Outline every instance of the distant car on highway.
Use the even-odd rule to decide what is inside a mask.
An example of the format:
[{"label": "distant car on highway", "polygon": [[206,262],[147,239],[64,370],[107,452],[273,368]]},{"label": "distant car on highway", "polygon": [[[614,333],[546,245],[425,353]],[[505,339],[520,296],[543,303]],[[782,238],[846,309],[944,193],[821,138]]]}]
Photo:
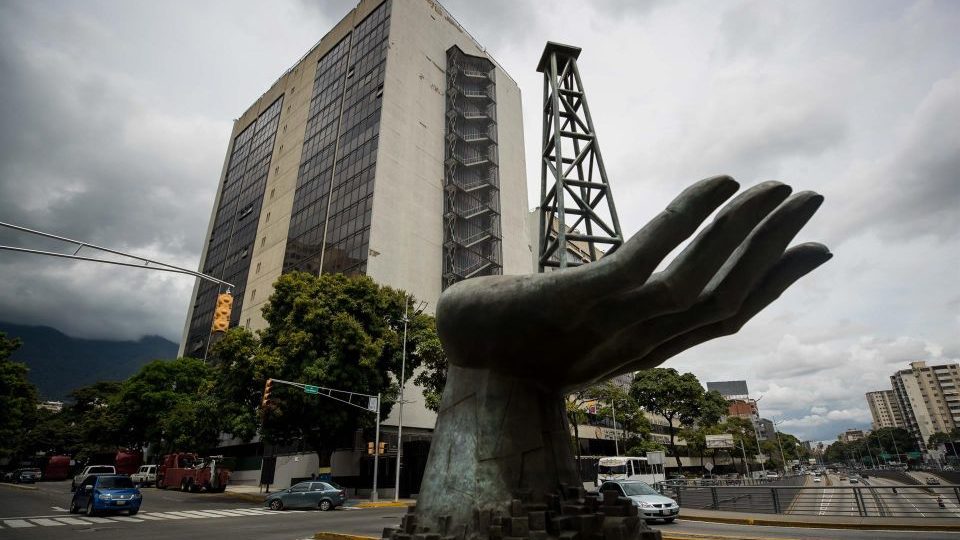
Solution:
[{"label": "distant car on highway", "polygon": [[124,475],[91,474],[84,478],[74,492],[69,508],[70,513],[77,513],[84,512],[89,516],[93,516],[99,513],[125,511],[131,516],[138,514],[142,501],[142,494],[133,484],[129,477]]},{"label": "distant car on highway", "polygon": [[12,472],[10,476],[10,481],[16,483],[34,483],[40,480],[42,476],[41,471],[36,468],[21,468]]},{"label": "distant car on highway", "polygon": [[850,476],[849,481],[851,484],[855,483],[859,483],[859,477],[857,476],[852,476],[854,475]]},{"label": "distant car on highway", "polygon": [[662,495],[645,483],[640,481],[610,481],[602,483],[599,490],[601,494],[608,490],[612,490],[623,496],[630,498],[638,509],[641,517],[647,521],[662,520],[668,523],[673,522],[679,514],[680,508],[676,501],[668,497]]},{"label": "distant car on highway", "polygon": [[822,476],[820,475],[815,475],[813,481],[818,483],[821,482],[822,482]]},{"label": "distant car on highway", "polygon": [[101,474],[116,475],[116,468],[112,465],[92,465],[84,468],[82,472],[74,477],[71,484],[71,491],[75,491],[80,482],[87,478],[88,476],[96,474]]},{"label": "distant car on highway", "polygon": [[289,508],[317,508],[323,511],[328,511],[344,504],[346,500],[345,490],[340,486],[331,482],[305,481],[294,485],[289,488],[273,493],[265,499],[264,505],[271,509],[277,511]]},{"label": "distant car on highway", "polygon": [[925,480],[926,485],[940,485],[940,481],[937,479],[933,477],[927,477]]}]

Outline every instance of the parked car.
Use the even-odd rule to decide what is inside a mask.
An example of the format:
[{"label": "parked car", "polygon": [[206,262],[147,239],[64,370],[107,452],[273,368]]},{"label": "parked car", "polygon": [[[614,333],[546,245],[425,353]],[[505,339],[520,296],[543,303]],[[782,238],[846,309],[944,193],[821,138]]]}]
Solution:
[{"label": "parked car", "polygon": [[817,483],[822,482],[822,476],[818,475],[815,475],[813,481]]},{"label": "parked car", "polygon": [[264,505],[273,510],[282,510],[288,508],[318,508],[324,511],[328,511],[344,504],[346,500],[345,489],[331,482],[305,481],[294,485],[289,488],[271,494],[264,500]]},{"label": "parked car", "polygon": [[937,479],[933,477],[927,477],[925,480],[926,485],[940,485],[940,481]]},{"label": "parked car", "polygon": [[92,465],[84,468],[82,472],[74,477],[71,484],[71,491],[75,491],[79,484],[90,475],[99,474],[116,475],[116,468],[112,465]]},{"label": "parked car", "polygon": [[139,511],[142,501],[142,494],[133,484],[129,477],[123,475],[91,474],[82,480],[73,495],[69,508],[70,513],[79,513],[83,511],[90,517],[102,512],[109,512],[126,511],[131,517]]},{"label": "parked car", "polygon": [[42,476],[41,471],[36,468],[21,468],[12,472],[10,476],[10,481],[20,484],[21,483],[34,483],[40,480]]},{"label": "parked car", "polygon": [[679,514],[680,508],[676,501],[659,493],[647,484],[639,481],[609,481],[602,484],[599,489],[600,493],[608,490],[612,490],[623,496],[630,498],[638,509],[641,517],[647,521],[662,520],[668,523],[673,522]]},{"label": "parked car", "polygon": [[853,476],[853,475],[849,477],[849,482],[852,484],[859,483],[859,479],[860,480],[858,476]]},{"label": "parked car", "polygon": [[139,487],[148,486],[155,484],[157,477],[157,465],[142,465],[138,471],[130,476],[131,479],[134,484]]}]

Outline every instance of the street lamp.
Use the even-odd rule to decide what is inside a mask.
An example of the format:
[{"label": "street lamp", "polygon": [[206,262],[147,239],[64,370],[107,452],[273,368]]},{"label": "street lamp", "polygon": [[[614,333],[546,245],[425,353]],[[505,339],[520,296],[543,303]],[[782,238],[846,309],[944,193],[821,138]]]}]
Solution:
[{"label": "street lamp", "polygon": [[[407,346],[407,332],[409,320],[408,314],[409,302],[410,297],[405,294],[404,299],[405,305],[404,309],[403,324],[402,361],[401,370],[399,404],[398,421],[398,437],[396,463],[395,480],[394,501],[399,502],[399,490],[400,474],[402,451],[402,439],[403,411],[405,384],[405,365]],[[420,314],[427,306],[427,302],[421,302],[416,310],[414,315]]]},{"label": "street lamp", "polygon": [[776,425],[785,421],[785,419],[781,419],[780,422],[772,422],[777,440],[778,445],[781,455],[783,470],[784,478],[787,474],[786,463],[782,445]]}]

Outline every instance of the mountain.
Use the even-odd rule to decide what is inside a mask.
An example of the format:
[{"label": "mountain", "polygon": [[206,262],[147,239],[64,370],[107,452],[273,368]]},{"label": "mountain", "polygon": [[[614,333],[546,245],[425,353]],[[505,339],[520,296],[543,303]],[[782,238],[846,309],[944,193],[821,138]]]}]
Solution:
[{"label": "mountain", "polygon": [[152,360],[175,358],[178,351],[178,344],[158,336],[145,336],[135,341],[116,341],[73,338],[53,328],[44,326],[26,326],[0,321],[0,332],[6,333],[8,337],[17,337],[23,341],[22,347],[12,354],[13,360],[25,363],[30,369],[29,380],[38,387],[42,400],[63,400],[71,390],[102,380],[123,380],[134,374],[144,365]]}]

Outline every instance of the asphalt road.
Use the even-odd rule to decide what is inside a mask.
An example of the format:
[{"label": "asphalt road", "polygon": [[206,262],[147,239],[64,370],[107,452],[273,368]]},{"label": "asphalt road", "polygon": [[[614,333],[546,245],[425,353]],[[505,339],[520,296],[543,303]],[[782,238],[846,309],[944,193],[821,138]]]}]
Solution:
[{"label": "asphalt road", "polygon": [[[69,483],[40,483],[37,490],[22,490],[0,484],[0,539],[72,539],[83,533],[94,533],[98,536],[138,540],[228,538],[232,540],[298,540],[311,538],[315,532],[326,531],[378,537],[384,527],[396,525],[406,509],[401,508],[351,509],[330,512],[310,511],[271,512],[257,505],[224,495],[193,494],[145,488],[142,510],[134,517],[120,516],[103,516],[92,521],[85,516],[73,516],[64,510],[69,504]],[[765,527],[698,522],[683,519],[681,514],[681,519],[672,524],[653,524],[667,535],[715,535],[719,537],[749,539],[771,538],[784,539],[900,539],[905,537],[903,531],[862,531]],[[924,532],[921,537],[933,539],[958,539],[956,534]]]}]

